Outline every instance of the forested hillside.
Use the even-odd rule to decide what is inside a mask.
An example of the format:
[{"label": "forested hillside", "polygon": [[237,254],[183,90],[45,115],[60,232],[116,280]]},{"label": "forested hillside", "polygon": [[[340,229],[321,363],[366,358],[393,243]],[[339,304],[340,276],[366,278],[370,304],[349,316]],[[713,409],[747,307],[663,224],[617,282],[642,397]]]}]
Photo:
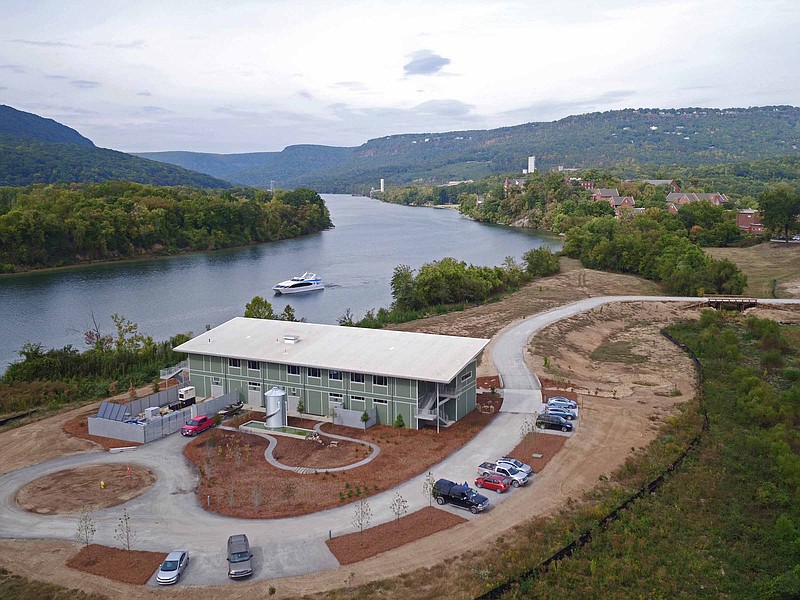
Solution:
[{"label": "forested hillside", "polygon": [[93,142],[76,131],[51,119],[47,119],[34,114],[18,110],[6,105],[0,105],[0,134],[4,134],[47,142],[64,143],[93,147]]},{"label": "forested hillside", "polygon": [[529,155],[535,155],[541,171],[560,165],[579,168],[602,168],[621,165],[634,170],[640,165],[710,165],[754,160],[780,156],[797,156],[800,139],[800,109],[788,106],[728,109],[630,109],[573,116],[557,121],[533,123],[499,129],[394,135],[371,140],[357,148],[335,148],[320,146],[290,146],[281,152],[231,155],[206,155],[194,153],[146,153],[138,155],[192,168],[245,185],[269,186],[271,180],[283,188],[304,185],[333,192],[363,192],[378,186],[381,177],[391,186],[406,183],[442,183],[452,180],[474,179],[494,173],[521,172]]},{"label": "forested hillside", "polygon": [[40,183],[78,182],[82,183],[124,180],[156,185],[186,185],[209,188],[223,188],[232,187],[230,183],[199,172],[193,172],[180,167],[159,162],[147,160],[120,152],[96,147],[91,141],[72,129],[52,120],[0,104],[0,185],[17,186]]},{"label": "forested hillside", "polygon": [[332,225],[325,202],[312,190],[277,191],[274,195],[261,190],[243,189],[212,191],[195,188],[147,186],[128,182],[109,182],[99,184],[37,185],[20,188],[0,188],[0,273],[55,266],[94,260],[106,260],[148,254],[166,254],[188,250],[208,250],[290,238],[322,230]]}]

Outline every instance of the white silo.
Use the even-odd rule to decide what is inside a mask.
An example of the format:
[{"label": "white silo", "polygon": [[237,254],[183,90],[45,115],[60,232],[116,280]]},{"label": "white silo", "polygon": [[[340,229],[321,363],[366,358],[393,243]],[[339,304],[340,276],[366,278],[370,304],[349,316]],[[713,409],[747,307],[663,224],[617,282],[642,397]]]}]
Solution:
[{"label": "white silo", "polygon": [[276,386],[264,394],[266,399],[266,406],[265,425],[269,428],[278,428],[287,426],[287,416],[285,406],[285,391]]}]

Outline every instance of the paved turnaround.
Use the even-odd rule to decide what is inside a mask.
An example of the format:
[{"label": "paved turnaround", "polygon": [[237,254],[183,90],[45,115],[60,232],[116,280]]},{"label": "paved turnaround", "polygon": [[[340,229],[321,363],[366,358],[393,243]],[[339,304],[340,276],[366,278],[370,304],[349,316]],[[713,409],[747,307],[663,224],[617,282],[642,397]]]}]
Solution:
[{"label": "paved turnaround", "polygon": [[[14,500],[16,490],[31,481],[54,472],[87,464],[110,463],[138,464],[151,469],[158,479],[150,490],[123,505],[92,513],[97,529],[95,543],[117,546],[113,536],[123,506],[129,511],[136,536],[135,548],[166,552],[174,548],[189,549],[191,564],[183,579],[183,584],[196,585],[221,584],[228,582],[225,546],[228,535],[246,532],[254,549],[254,578],[269,579],[319,571],[337,567],[339,563],[323,543],[329,534],[340,535],[352,532],[353,504],[304,516],[269,520],[252,520],[223,517],[204,509],[196,496],[197,473],[181,453],[188,440],[179,435],[172,435],[129,452],[115,453],[101,452],[66,456],[11,472],[0,477],[0,538],[19,538],[74,539],[79,515],[38,515],[19,509]],[[653,301],[698,302],[699,298],[636,296],[611,296],[586,299],[531,316],[499,332],[493,351],[493,361],[505,384],[503,410],[474,439],[431,469],[435,477],[444,477],[456,481],[474,481],[477,465],[510,451],[519,442],[521,419],[539,409],[541,393],[538,378],[525,367],[524,356],[528,340],[539,330],[557,321],[608,303]],[[409,513],[428,505],[422,494],[423,473],[369,499],[375,525],[393,518],[390,505],[396,491],[409,502]],[[800,300],[759,300],[765,304],[800,304]],[[490,494],[492,504],[501,504],[506,495]],[[467,518],[477,518],[467,512],[445,507]]]}]

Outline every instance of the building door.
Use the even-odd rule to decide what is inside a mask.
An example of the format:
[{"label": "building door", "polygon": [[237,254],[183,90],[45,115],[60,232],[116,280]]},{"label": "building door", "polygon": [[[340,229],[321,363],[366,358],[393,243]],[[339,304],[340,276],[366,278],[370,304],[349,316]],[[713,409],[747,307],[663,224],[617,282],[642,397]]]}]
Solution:
[{"label": "building door", "polygon": [[387,402],[384,400],[373,399],[373,405],[377,410],[377,419],[379,424],[387,425],[391,425],[389,413],[389,407]]},{"label": "building door", "polygon": [[264,406],[264,398],[261,393],[261,383],[257,382],[248,382],[248,404],[256,406]]},{"label": "building door", "polygon": [[222,396],[224,392],[223,393],[222,379],[219,377],[211,377],[211,397],[217,397]]}]

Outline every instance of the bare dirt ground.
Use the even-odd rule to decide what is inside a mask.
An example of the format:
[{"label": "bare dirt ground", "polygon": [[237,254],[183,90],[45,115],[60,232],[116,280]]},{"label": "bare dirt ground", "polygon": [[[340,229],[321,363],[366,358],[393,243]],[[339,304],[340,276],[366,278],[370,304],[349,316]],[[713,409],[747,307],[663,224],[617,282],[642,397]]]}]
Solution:
[{"label": "bare dirt ground", "polygon": [[[630,452],[647,444],[655,434],[657,423],[667,416],[675,404],[689,400],[693,393],[694,370],[686,356],[658,333],[659,323],[693,316],[692,311],[650,305],[597,310],[582,322],[569,322],[558,331],[552,328],[535,337],[527,361],[545,377],[580,392],[581,408],[577,432],[569,438],[536,433],[536,439],[557,437],[564,450],[555,454],[546,469],[539,466],[534,488],[522,489],[502,503],[502,510],[492,510],[477,519],[359,562],[330,571],[272,581],[278,598],[295,597],[341,588],[345,590],[337,597],[357,597],[359,584],[381,579],[386,581],[381,598],[467,598],[484,584],[483,574],[486,563],[501,559],[502,552],[494,545],[522,534],[516,526],[528,519],[556,514],[569,502],[580,498],[622,463]],[[536,312],[589,296],[661,293],[655,285],[637,278],[579,269],[574,261],[562,259],[564,273],[535,283],[497,303],[407,324],[398,329],[488,338],[515,321]],[[265,582],[208,588],[158,590],[121,584],[69,569],[64,564],[79,546],[71,542],[2,540],[0,544],[0,564],[16,573],[122,599],[139,598],[252,599],[265,597]],[[483,360],[478,375],[494,375],[491,361]],[[798,318],[798,309],[781,311],[782,321]],[[5,434],[0,435],[0,451],[16,452],[12,445],[5,446]],[[34,461],[24,456],[15,459],[24,465]],[[543,355],[548,357],[550,372],[545,369]],[[534,450],[523,450],[520,459]]]},{"label": "bare dirt ground", "polygon": [[99,510],[121,504],[141,494],[152,486],[157,477],[149,470],[135,464],[129,465],[110,464],[106,465],[89,465],[56,472],[31,482],[20,489],[16,495],[16,501],[23,509],[40,514],[64,514]]}]

